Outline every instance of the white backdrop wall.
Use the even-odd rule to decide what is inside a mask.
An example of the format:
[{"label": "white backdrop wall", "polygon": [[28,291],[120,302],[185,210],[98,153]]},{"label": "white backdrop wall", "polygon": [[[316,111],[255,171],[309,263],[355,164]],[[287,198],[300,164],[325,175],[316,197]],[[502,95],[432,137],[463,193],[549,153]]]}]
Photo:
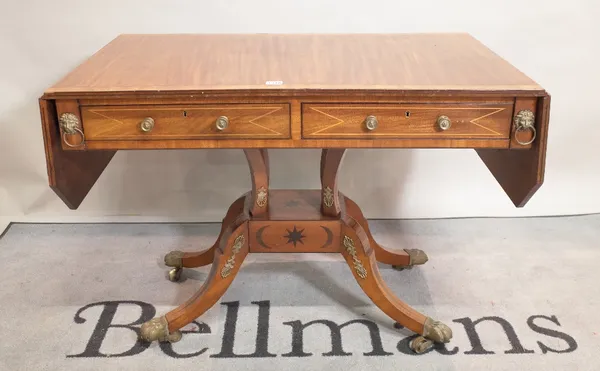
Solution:
[{"label": "white backdrop wall", "polygon": [[[597,62],[600,58],[600,4],[595,0],[505,0],[339,1],[322,0],[272,1],[93,0],[57,0],[53,1],[1,0],[0,9],[0,219],[20,221],[169,220],[220,221],[228,204],[249,187],[249,173],[241,150],[151,151],[119,152],[77,211],[69,211],[48,187],[37,100],[46,88],[120,33],[245,33],[268,32],[286,33],[469,32],[545,87],[553,95],[545,184],[524,209],[516,209],[473,150],[350,150],[346,156],[340,177],[341,189],[359,203],[369,218],[397,218],[550,215],[600,212],[600,116],[597,111],[600,81]],[[272,182],[274,188],[318,187],[319,152],[315,150],[272,151]]]}]

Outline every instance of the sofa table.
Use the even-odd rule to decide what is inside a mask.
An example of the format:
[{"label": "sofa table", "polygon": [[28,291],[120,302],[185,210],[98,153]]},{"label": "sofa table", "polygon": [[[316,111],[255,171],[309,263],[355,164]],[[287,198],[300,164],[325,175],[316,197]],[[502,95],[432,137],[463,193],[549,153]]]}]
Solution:
[{"label": "sofa table", "polygon": [[[213,264],[210,275],[194,296],[173,310],[142,325],[139,336],[146,341],[178,341],[182,335],[178,330],[198,317],[218,301],[233,280],[248,253],[316,252],[341,253],[361,288],[381,310],[403,326],[421,335],[410,343],[414,352],[424,352],[436,342],[448,342],[453,335],[449,327],[416,311],[396,297],[384,283],[376,262],[402,269],[427,262],[426,252],[415,249],[387,249],[376,242],[358,205],[338,190],[337,173],[346,148],[473,148],[516,206],[522,208],[543,182],[550,98],[543,88],[467,34],[243,35],[181,35],[120,35],[44,93],[39,99],[50,186],[69,207],[76,210],[117,150],[154,149],[200,149],[243,148],[251,171],[251,190],[232,203],[223,220],[220,235],[212,247],[202,251],[168,253],[165,258],[171,280],[177,280],[183,269]],[[320,190],[269,190],[269,148],[321,148]]]}]

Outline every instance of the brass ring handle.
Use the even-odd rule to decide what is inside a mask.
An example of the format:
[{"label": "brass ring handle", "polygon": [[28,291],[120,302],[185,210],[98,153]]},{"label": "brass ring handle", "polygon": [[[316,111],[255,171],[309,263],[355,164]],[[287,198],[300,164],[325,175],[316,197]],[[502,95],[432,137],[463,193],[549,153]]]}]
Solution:
[{"label": "brass ring handle", "polygon": [[[65,131],[63,133],[63,141],[67,146],[72,147],[78,147],[84,144],[85,140],[85,136],[82,130],[77,127],[76,126],[73,133],[69,133]],[[66,136],[76,134],[74,133],[79,133],[81,137],[81,141],[80,142],[76,144],[72,144],[68,142]]]},{"label": "brass ring handle", "polygon": [[[522,126],[518,126],[515,131],[514,137],[518,144],[523,145],[523,146],[528,145],[534,142],[536,138],[537,134],[537,132],[534,126],[526,126],[528,127]],[[518,138],[517,134],[518,132],[528,130],[526,129],[531,129],[532,133],[533,134],[531,139],[530,140],[525,142],[521,142]]]},{"label": "brass ring handle", "polygon": [[451,121],[448,116],[443,115],[438,117],[437,122],[439,128],[444,131],[450,129],[451,125]]},{"label": "brass ring handle", "polygon": [[226,130],[225,129],[228,127],[229,123],[229,119],[226,117],[228,116],[222,116],[218,117],[215,123],[216,129],[220,131]]},{"label": "brass ring handle", "polygon": [[365,122],[365,123],[367,130],[372,131],[376,129],[378,125],[378,121],[376,117],[374,115],[370,115],[366,117]]},{"label": "brass ring handle", "polygon": [[140,123],[140,130],[142,130],[144,132],[149,132],[153,130],[155,123],[154,119],[150,117],[145,117]]},{"label": "brass ring handle", "polygon": [[[530,110],[521,110],[515,117],[515,124],[516,128],[514,132],[514,138],[517,143],[524,146],[533,143],[535,140],[537,135],[537,131],[535,127],[535,117],[534,113]],[[523,142],[518,139],[517,133],[526,130],[532,130],[532,137],[529,141]]]},{"label": "brass ring handle", "polygon": [[[85,140],[85,136],[82,130],[79,128],[80,124],[79,117],[72,113],[63,113],[59,118],[59,125],[63,132],[62,139],[65,144],[70,147],[78,147],[84,144]],[[67,135],[73,135],[79,133],[81,137],[81,141],[77,144],[72,144],[67,141]]]}]

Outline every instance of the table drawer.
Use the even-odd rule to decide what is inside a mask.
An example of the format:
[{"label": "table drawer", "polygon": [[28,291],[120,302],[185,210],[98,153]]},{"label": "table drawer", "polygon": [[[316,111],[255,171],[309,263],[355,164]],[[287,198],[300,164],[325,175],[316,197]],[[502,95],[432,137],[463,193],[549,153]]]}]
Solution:
[{"label": "table drawer", "polygon": [[81,106],[81,117],[86,140],[161,140],[170,139],[284,139],[290,137],[290,113],[289,104],[238,104],[234,105],[203,105],[141,106]]},{"label": "table drawer", "polygon": [[513,109],[513,101],[496,103],[472,103],[412,104],[330,104],[304,103],[302,107],[302,134],[304,138],[318,139],[337,138],[430,138],[434,139],[447,138],[480,138],[505,139],[509,138]]}]

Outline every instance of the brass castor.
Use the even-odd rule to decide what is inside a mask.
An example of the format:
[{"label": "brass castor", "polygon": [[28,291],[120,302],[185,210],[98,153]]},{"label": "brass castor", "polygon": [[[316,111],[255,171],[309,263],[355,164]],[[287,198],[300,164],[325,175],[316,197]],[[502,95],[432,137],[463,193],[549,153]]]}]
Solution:
[{"label": "brass castor", "polygon": [[168,276],[170,281],[173,282],[177,282],[180,280],[182,272],[182,268],[173,268],[169,271]]},{"label": "brass castor", "polygon": [[422,336],[419,336],[415,338],[409,343],[409,346],[415,353],[420,354],[424,353],[432,347],[433,347],[434,343],[433,341],[426,338]]},{"label": "brass castor", "polygon": [[183,265],[182,261],[184,253],[181,251],[172,251],[165,255],[164,260],[166,266],[173,267],[169,272],[168,276],[170,281],[175,282],[180,281]]},{"label": "brass castor", "polygon": [[140,339],[146,342],[151,342],[155,341],[164,342],[170,342],[172,343],[177,342],[182,339],[182,335],[180,331],[175,331],[169,334],[168,327],[168,322],[164,316],[155,318],[143,324],[142,325],[140,331]]}]

